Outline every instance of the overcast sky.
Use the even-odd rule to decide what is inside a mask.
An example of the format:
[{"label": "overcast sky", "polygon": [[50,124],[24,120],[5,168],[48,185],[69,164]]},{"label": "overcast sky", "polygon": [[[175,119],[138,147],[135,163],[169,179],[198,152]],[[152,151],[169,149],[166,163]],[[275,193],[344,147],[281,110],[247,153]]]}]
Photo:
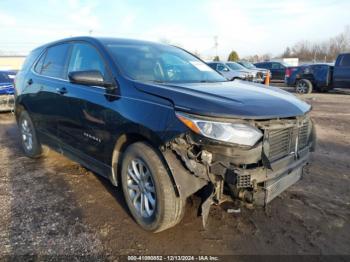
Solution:
[{"label": "overcast sky", "polygon": [[179,45],[191,51],[196,51],[205,56],[215,55],[214,36],[218,37],[218,52],[220,56],[226,57],[230,50],[234,49],[242,56],[267,53],[274,55],[280,54],[286,46],[301,40],[317,41],[326,39],[343,31],[346,25],[350,25],[350,0],[274,0],[266,1],[252,0],[186,0],[131,0],[127,1],[117,0],[46,0],[41,1],[35,0],[28,1],[22,0],[0,0],[0,51],[12,51],[25,53],[36,46],[53,40],[76,35],[110,36],[117,37],[144,39],[156,41],[163,39]]}]

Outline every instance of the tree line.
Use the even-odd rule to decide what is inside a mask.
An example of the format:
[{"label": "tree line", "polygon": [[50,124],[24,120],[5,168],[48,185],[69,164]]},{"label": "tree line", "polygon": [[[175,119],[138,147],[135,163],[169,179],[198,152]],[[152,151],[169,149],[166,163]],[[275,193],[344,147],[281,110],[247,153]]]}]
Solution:
[{"label": "tree line", "polygon": [[333,37],[323,41],[319,42],[301,41],[297,43],[290,47],[286,47],[285,51],[281,55],[281,57],[286,58],[297,57],[301,61],[310,61],[329,62],[333,62],[337,57],[339,53],[348,52],[350,51],[350,26],[347,26],[343,32]]},{"label": "tree line", "polygon": [[[274,57],[269,53],[261,55],[252,55],[242,58],[251,62],[268,61],[274,58],[299,58],[299,61],[310,62],[334,62],[337,57],[339,53],[350,52],[350,26],[347,26],[343,32],[337,35],[326,40],[317,42],[313,42],[305,40],[300,41],[291,46],[287,46],[282,54]],[[236,51],[232,51],[229,55],[227,59],[229,61],[236,61],[240,59]],[[213,59],[218,62],[221,59],[217,56]]]}]

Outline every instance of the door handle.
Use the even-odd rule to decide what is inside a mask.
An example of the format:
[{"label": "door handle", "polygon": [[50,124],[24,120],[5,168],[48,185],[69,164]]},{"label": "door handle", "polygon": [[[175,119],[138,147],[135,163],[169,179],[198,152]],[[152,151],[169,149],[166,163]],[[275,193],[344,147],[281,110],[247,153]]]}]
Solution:
[{"label": "door handle", "polygon": [[34,84],[33,83],[33,81],[34,80],[31,79],[27,80],[27,84],[30,85]]},{"label": "door handle", "polygon": [[62,87],[60,88],[56,88],[57,93],[58,93],[62,95],[67,93],[69,91],[65,88],[67,87]]}]

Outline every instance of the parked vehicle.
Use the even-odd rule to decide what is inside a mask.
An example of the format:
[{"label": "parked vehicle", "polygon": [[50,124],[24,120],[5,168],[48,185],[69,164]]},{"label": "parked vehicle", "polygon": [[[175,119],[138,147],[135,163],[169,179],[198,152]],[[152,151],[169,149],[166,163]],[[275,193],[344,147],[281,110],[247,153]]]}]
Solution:
[{"label": "parked vehicle", "polygon": [[314,144],[313,126],[309,114],[311,106],[285,91],[272,87],[266,89],[245,81],[228,81],[198,58],[183,50],[172,46],[143,41],[108,38],[75,37],[47,44],[32,51],[26,60],[21,71],[16,76],[16,101],[15,114],[21,134],[23,150],[28,157],[36,158],[44,155],[42,145],[46,145],[80,163],[96,173],[109,179],[113,185],[122,187],[127,204],[133,217],[143,229],[153,232],[158,232],[174,226],[182,219],[187,198],[198,191],[202,192],[203,200],[201,207],[204,225],[206,223],[210,206],[228,200],[264,206],[300,178]]},{"label": "parked vehicle", "polygon": [[282,62],[258,62],[260,63],[255,63],[254,65],[259,68],[262,68],[270,70],[271,74],[271,80],[275,80],[284,81],[286,77],[289,77],[295,67],[290,66]]},{"label": "parked vehicle", "polygon": [[244,60],[239,60],[241,61],[237,61],[237,63],[244,67],[248,69],[256,72],[257,78],[263,79],[260,81],[264,83],[267,76],[268,73],[270,78],[272,77],[270,70],[256,67],[255,65],[249,62]]},{"label": "parked vehicle", "polygon": [[286,78],[286,84],[289,86],[294,86],[297,93],[310,93],[314,90],[322,92],[326,92],[334,88],[345,88],[350,89],[350,53],[348,54],[340,54],[337,59],[335,65],[329,64],[318,64],[304,65],[299,67],[293,72],[289,78]]},{"label": "parked vehicle", "polygon": [[333,79],[333,87],[336,88],[345,88],[349,89],[350,87],[350,53],[342,53],[344,54],[339,54],[336,60],[335,66],[334,67],[332,81]]},{"label": "parked vehicle", "polygon": [[257,80],[256,77],[256,72],[250,70],[243,67],[237,63],[233,62],[210,62],[208,63],[207,63],[210,67],[218,72],[222,75],[227,79],[231,81],[235,80],[236,79],[252,81]]},{"label": "parked vehicle", "polygon": [[11,73],[8,71],[0,71],[0,112],[11,111],[14,107],[14,95],[13,78],[10,77]]}]

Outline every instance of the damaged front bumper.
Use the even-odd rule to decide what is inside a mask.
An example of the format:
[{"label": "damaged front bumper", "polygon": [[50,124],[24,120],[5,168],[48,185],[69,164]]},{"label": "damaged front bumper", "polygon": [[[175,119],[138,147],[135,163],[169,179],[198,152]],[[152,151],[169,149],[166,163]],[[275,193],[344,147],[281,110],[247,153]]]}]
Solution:
[{"label": "damaged front bumper", "polygon": [[4,95],[0,95],[0,112],[11,111],[14,109],[14,95],[12,94],[6,94]]},{"label": "damaged front bumper", "polygon": [[260,206],[265,206],[276,197],[301,178],[304,166],[308,163],[310,152],[314,150],[315,138],[314,128],[311,120],[307,117],[283,120],[256,121],[252,124],[259,128],[264,134],[263,140],[252,147],[231,146],[192,134],[186,134],[171,141],[164,151],[164,156],[173,175],[177,191],[180,197],[186,198],[205,186],[209,191],[203,200],[202,207],[203,223],[206,223],[210,205],[214,203],[218,204],[230,200],[236,203]]}]

